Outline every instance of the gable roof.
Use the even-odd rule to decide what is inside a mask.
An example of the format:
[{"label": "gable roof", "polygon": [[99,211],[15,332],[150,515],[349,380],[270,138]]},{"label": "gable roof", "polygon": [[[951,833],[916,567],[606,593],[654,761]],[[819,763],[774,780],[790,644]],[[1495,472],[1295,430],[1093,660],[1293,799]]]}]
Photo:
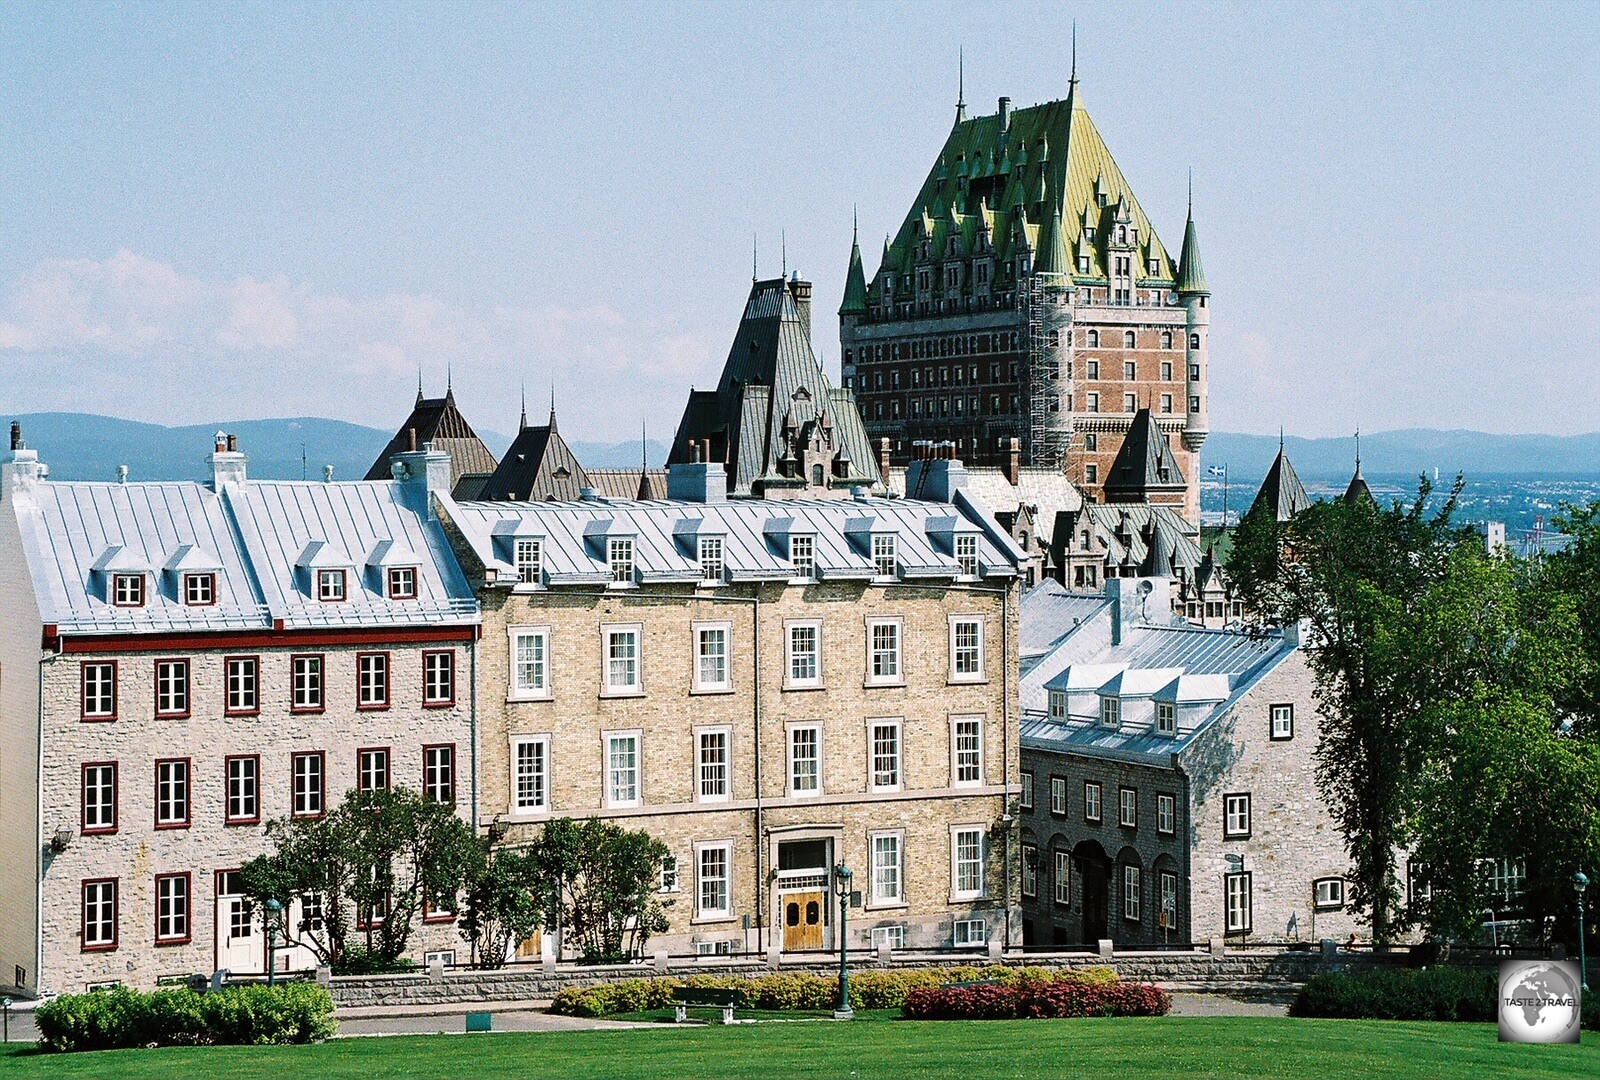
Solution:
[{"label": "gable roof", "polygon": [[494,455],[476,434],[456,406],[452,388],[443,398],[431,399],[423,398],[420,388],[412,411],[374,462],[364,479],[374,481],[391,479],[391,458],[412,449],[409,432],[416,431],[416,448],[431,446],[450,455],[452,489],[461,482],[464,476],[480,476],[494,473],[498,464]]}]

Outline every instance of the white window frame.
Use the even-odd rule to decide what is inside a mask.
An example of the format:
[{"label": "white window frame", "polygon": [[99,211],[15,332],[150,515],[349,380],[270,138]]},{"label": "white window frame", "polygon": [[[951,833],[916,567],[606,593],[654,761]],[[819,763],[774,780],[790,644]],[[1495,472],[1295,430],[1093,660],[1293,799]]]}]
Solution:
[{"label": "white window frame", "polygon": [[1084,781],[1084,817],[1085,821],[1098,823],[1103,821],[1103,788],[1101,782]]},{"label": "white window frame", "polygon": [[988,939],[988,923],[980,917],[954,920],[952,935],[952,946],[957,949],[978,948],[986,946]]},{"label": "white window frame", "polygon": [[[551,808],[551,736],[547,734],[512,735],[509,745],[509,802],[508,813],[513,816],[535,816],[549,813]],[[530,799],[523,801],[524,749],[530,751],[527,779],[532,790]]]},{"label": "white window frame", "polygon": [[906,927],[902,924],[894,924],[886,926],[874,927],[871,932],[871,941],[873,950],[877,951],[886,948],[892,950],[903,950],[906,946]]},{"label": "white window frame", "polygon": [[424,671],[423,686],[423,705],[428,706],[448,706],[456,703],[456,652],[452,649],[424,650],[422,658]]},{"label": "white window frame", "polygon": [[658,893],[675,893],[681,891],[680,863],[676,855],[669,853],[662,858],[658,872]]},{"label": "white window frame", "polygon": [[874,576],[874,580],[884,581],[897,579],[899,571],[897,537],[896,533],[872,533],[870,537]]},{"label": "white window frame", "polygon": [[1155,730],[1157,735],[1168,737],[1176,737],[1176,704],[1172,702],[1156,701],[1154,705],[1155,709]]},{"label": "white window frame", "polygon": [[1163,870],[1158,872],[1158,927],[1169,931],[1175,931],[1177,927],[1178,887],[1178,878],[1175,872]]},{"label": "white window frame", "polygon": [[[643,626],[639,623],[615,623],[601,625],[601,697],[621,697],[642,696],[644,692],[642,674],[642,650]],[[618,682],[613,680],[613,673],[623,669],[614,667],[614,664],[627,664],[627,658],[613,660],[612,653],[614,636],[632,634],[632,682]]]},{"label": "white window frame", "polygon": [[1110,729],[1120,728],[1121,716],[1121,699],[1113,695],[1103,695],[1100,700],[1100,726]]},{"label": "white window frame", "polygon": [[[326,808],[326,754],[319,752],[300,752],[291,754],[291,817],[321,817]],[[300,768],[303,762],[315,762],[315,787],[308,782],[312,779],[312,770]]]},{"label": "white window frame", "polygon": [[788,537],[789,559],[794,571],[793,581],[808,583],[816,580],[816,569],[815,556],[816,552],[815,535],[808,533],[792,534]]},{"label": "white window frame", "polygon": [[182,574],[184,600],[185,606],[214,606],[217,601],[216,574],[208,572]]},{"label": "white window frame", "polygon": [[1051,776],[1049,780],[1050,802],[1049,809],[1052,814],[1064,816],[1068,813],[1069,803],[1067,789],[1067,781],[1065,777]]},{"label": "white window frame", "polygon": [[[904,618],[900,616],[882,617],[870,617],[865,620],[866,630],[866,654],[865,685],[870,687],[883,686],[905,686],[905,659]],[[880,650],[876,640],[878,630],[893,627],[894,644],[891,650]],[[893,672],[884,673],[879,671],[877,661],[880,655],[892,661]],[[882,666],[886,669],[891,665],[887,663]]]},{"label": "white window frame", "polygon": [[[603,805],[607,808],[634,808],[643,805],[642,774],[642,729],[606,730],[602,735],[602,741],[604,796]],[[631,796],[618,793],[622,790],[617,785],[619,771],[614,765],[614,744],[631,741],[632,745],[631,784],[632,788]]]},{"label": "white window frame", "polygon": [[385,574],[385,582],[387,598],[393,600],[414,600],[419,596],[420,576],[418,566],[397,566],[388,568]]},{"label": "white window frame", "polygon": [[260,796],[261,766],[259,755],[238,755],[225,758],[225,820],[229,823],[245,823],[258,821],[263,817]]},{"label": "white window frame", "polygon": [[260,660],[253,656],[229,656],[224,661],[225,692],[226,696],[225,712],[231,714],[246,714],[258,712],[260,704]]},{"label": "white window frame", "polygon": [[317,569],[316,575],[317,598],[319,602],[345,602],[348,597],[347,569]]},{"label": "white window frame", "polygon": [[[901,791],[904,785],[904,725],[901,718],[871,718],[867,723],[868,780],[870,793],[888,793]],[[892,782],[883,782],[886,771],[880,767],[886,758],[880,754],[879,739],[880,730],[892,731],[894,749],[892,759]]]},{"label": "white window frame", "polygon": [[[986,826],[979,824],[958,824],[949,826],[950,840],[950,897],[953,902],[983,899],[986,895]],[[970,837],[976,837],[976,858],[964,855],[963,849]],[[962,878],[963,872],[967,872],[969,877],[975,865],[976,872],[976,887],[963,887]]]},{"label": "white window frame", "polygon": [[1223,835],[1225,840],[1249,839],[1251,835],[1251,798],[1249,793],[1234,792],[1223,794]]},{"label": "white window frame", "polygon": [[1253,928],[1253,884],[1251,871],[1224,874],[1225,934],[1250,934]]},{"label": "white window frame", "polygon": [[1123,867],[1122,883],[1123,901],[1123,920],[1137,924],[1142,921],[1142,867],[1126,863]]},{"label": "white window frame", "polygon": [[101,762],[87,765],[81,768],[82,799],[81,826],[83,833],[115,832],[118,827],[118,780],[119,764],[114,762]]},{"label": "white window frame", "polygon": [[[824,791],[823,775],[824,755],[823,726],[820,721],[788,722],[785,727],[786,787],[788,796],[794,798],[814,798],[820,796]],[[797,736],[809,733],[815,751],[813,760],[814,774],[814,787],[807,789],[797,786],[797,766],[800,762],[795,753]]]},{"label": "white window frame", "polygon": [[1119,826],[1127,828],[1137,828],[1137,789],[1119,785]]},{"label": "white window frame", "polygon": [[[868,833],[870,907],[903,906],[907,903],[905,885],[905,830],[877,830]],[[892,858],[885,859],[885,853],[892,850]]]},{"label": "white window frame", "polygon": [[388,652],[362,652],[357,654],[357,706],[361,709],[371,709],[388,708],[390,704],[390,678],[391,656]]},{"label": "white window frame", "polygon": [[[156,763],[155,822],[157,827],[170,826],[188,826],[191,821],[190,782],[190,760],[186,758],[174,759],[160,759]],[[175,808],[180,808],[182,813],[175,813]]]},{"label": "white window frame", "polygon": [[119,917],[119,882],[115,879],[91,879],[81,885],[83,942],[84,949],[114,949],[119,943],[118,923]]},{"label": "white window frame", "polygon": [[725,567],[725,544],[723,535],[700,535],[698,539],[698,556],[702,576],[700,584],[703,588],[723,584]]},{"label": "white window frame", "polygon": [[[732,669],[732,623],[724,620],[692,623],[692,639],[694,648],[691,693],[730,693],[734,691]],[[707,679],[707,662],[715,663],[716,657],[706,651],[708,639],[717,634],[721,634],[721,679]]]},{"label": "white window frame", "polygon": [[[729,801],[731,797],[732,751],[733,728],[728,725],[698,726],[693,729],[695,752],[695,789],[696,801],[702,803],[720,803]],[[706,754],[708,747],[715,744],[720,739],[721,757],[720,763],[708,761]]]},{"label": "white window frame", "polygon": [[513,566],[517,575],[517,585],[523,587],[539,587],[542,583],[542,537],[513,537]]},{"label": "white window frame", "polygon": [[1052,890],[1054,903],[1070,907],[1072,878],[1071,867],[1071,852],[1062,850],[1053,850],[1054,873]]},{"label": "white window frame", "polygon": [[1067,705],[1067,693],[1063,690],[1051,689],[1048,694],[1048,714],[1051,719],[1064,719],[1068,716]]},{"label": "white window frame", "polygon": [[[553,682],[551,664],[552,627],[548,625],[518,625],[508,627],[508,701],[527,701],[550,700],[553,696]],[[519,642],[523,639],[531,639],[537,642],[537,659],[530,661],[536,682],[526,683],[523,679],[523,663],[519,657]]]},{"label": "white window frame", "polygon": [[[784,689],[818,689],[824,687],[823,642],[823,625],[820,619],[785,620],[785,650]],[[814,677],[804,678],[795,676],[795,631],[807,629],[813,632],[814,651],[812,655]]]},{"label": "white window frame", "polygon": [[186,658],[156,660],[155,716],[160,717],[182,717],[190,714],[190,661]]},{"label": "white window frame", "polygon": [[1021,864],[1020,873],[1022,897],[1031,899],[1037,897],[1038,858],[1038,849],[1035,844],[1021,843]]},{"label": "white window frame", "polygon": [[[954,715],[950,719],[949,737],[950,741],[950,778],[952,787],[979,787],[984,783],[984,752],[985,724],[983,715]],[[964,729],[976,728],[972,733],[976,745],[966,738]]]},{"label": "white window frame", "polygon": [[1157,793],[1157,802],[1156,829],[1158,834],[1165,835],[1173,835],[1176,830],[1176,799],[1174,795],[1165,793]]},{"label": "white window frame", "polygon": [[1034,808],[1034,773],[1029,770],[1022,770],[1020,774],[1019,795],[1019,809],[1031,812]]},{"label": "white window frame", "polygon": [[961,578],[969,580],[976,579],[979,575],[979,551],[978,536],[970,533],[961,533],[954,536],[953,551],[958,567],[958,573]]},{"label": "white window frame", "polygon": [[[731,840],[698,842],[694,845],[695,855],[695,922],[724,921],[733,919],[732,880],[734,844]],[[721,853],[721,875],[706,875],[707,856],[715,853]],[[714,887],[720,884],[722,906],[716,907],[707,904],[707,885]]]},{"label": "white window frame", "polygon": [[92,661],[82,664],[81,687],[82,702],[81,713],[84,719],[111,719],[117,716],[117,701],[116,692],[118,665],[111,661]]},{"label": "white window frame", "polygon": [[[184,873],[156,875],[156,928],[155,939],[157,943],[182,942],[190,940],[191,876]],[[181,888],[170,887],[181,883]]]},{"label": "white window frame", "polygon": [[144,573],[113,573],[110,593],[112,605],[116,607],[145,607],[148,590]]},{"label": "white window frame", "polygon": [[[948,680],[953,683],[986,683],[985,620],[981,615],[953,614],[948,617],[948,655],[949,663]],[[961,641],[964,632],[971,632],[972,640],[964,645]]]},{"label": "white window frame", "polygon": [[1316,879],[1313,884],[1314,890],[1314,910],[1319,911],[1341,910],[1345,905],[1346,886],[1343,877],[1330,876]]},{"label": "white window frame", "polygon": [[291,710],[308,711],[322,710],[325,706],[324,656],[320,654],[302,654],[291,657]]},{"label": "white window frame", "polygon": [[430,745],[423,747],[423,796],[430,801],[450,805],[455,805],[457,779],[454,743]]},{"label": "white window frame", "polygon": [[607,537],[607,563],[611,576],[610,587],[626,587],[634,585],[635,549],[633,537]]},{"label": "white window frame", "polygon": [[1269,706],[1269,736],[1271,741],[1289,741],[1293,739],[1295,723],[1293,703],[1274,703]]}]

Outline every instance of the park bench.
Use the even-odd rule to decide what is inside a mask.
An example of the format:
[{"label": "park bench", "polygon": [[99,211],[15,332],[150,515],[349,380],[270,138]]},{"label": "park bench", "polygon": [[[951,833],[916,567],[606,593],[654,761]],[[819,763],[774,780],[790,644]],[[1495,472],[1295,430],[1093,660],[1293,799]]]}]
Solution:
[{"label": "park bench", "polygon": [[687,1011],[689,1007],[714,1007],[722,1009],[722,1024],[731,1024],[733,1020],[734,1005],[738,1001],[740,994],[739,990],[728,988],[694,987],[679,986],[672,989],[671,995],[675,1004],[676,1014],[675,1022],[682,1023],[687,1019]]}]

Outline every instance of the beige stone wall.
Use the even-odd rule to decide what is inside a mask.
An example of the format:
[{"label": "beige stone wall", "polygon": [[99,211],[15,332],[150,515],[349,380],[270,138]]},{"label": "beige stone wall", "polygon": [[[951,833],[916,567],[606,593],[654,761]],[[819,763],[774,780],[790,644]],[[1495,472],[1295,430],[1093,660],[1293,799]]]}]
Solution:
[{"label": "beige stone wall", "polygon": [[[37,790],[39,722],[38,664],[42,629],[28,568],[19,554],[22,550],[16,514],[8,507],[0,508],[0,550],[16,554],[0,560],[0,708],[0,984],[32,992],[37,980],[37,876],[43,840],[38,813]],[[13,498],[14,491],[6,490],[4,498]]]},{"label": "beige stone wall", "polygon": [[[146,988],[162,977],[212,971],[217,965],[215,875],[267,850],[263,826],[225,825],[226,756],[260,755],[261,821],[290,815],[292,753],[324,751],[328,805],[336,805],[355,784],[358,748],[389,747],[393,784],[421,789],[424,745],[455,744],[457,802],[465,816],[472,796],[470,704],[472,645],[459,641],[425,647],[455,649],[458,699],[452,708],[422,707],[422,645],[342,646],[56,655],[42,666],[45,707],[41,803],[45,835],[65,826],[74,836],[66,851],[47,858],[43,875],[43,992],[82,991],[88,984],[113,980]],[[119,940],[115,950],[86,952],[81,949],[81,883],[85,878],[118,878]],[[80,835],[81,764],[99,761],[118,762],[118,830],[112,834]],[[191,873],[191,939],[186,945],[155,945],[155,876],[183,872]],[[180,829],[155,829],[155,760],[189,757],[191,825]],[[118,719],[88,724],[80,720],[80,662],[104,658],[119,662]],[[154,719],[154,661],[159,657],[185,657],[191,660],[191,711],[188,719]],[[226,717],[224,713],[224,656],[259,655],[261,710],[258,716]],[[325,655],[325,712],[295,715],[289,708],[290,655],[304,651]],[[387,710],[355,710],[356,652],[387,651],[391,653],[391,705]],[[412,950],[464,948],[451,924],[422,925],[419,921]]]},{"label": "beige stone wall", "polygon": [[[820,838],[856,872],[856,888],[867,891],[868,833],[903,829],[906,902],[898,907],[851,912],[851,938],[867,940],[872,926],[894,922],[908,926],[908,943],[948,944],[955,913],[988,912],[993,934],[1006,932],[1005,830],[991,840],[986,897],[976,902],[950,900],[950,824],[999,824],[1008,778],[1014,791],[1018,763],[1014,702],[1015,596],[950,588],[848,584],[772,585],[703,590],[685,586],[580,593],[551,590],[485,591],[479,691],[483,786],[479,825],[501,818],[510,844],[534,837],[543,818],[511,814],[509,744],[518,735],[548,735],[551,747],[551,815],[605,817],[629,828],[643,828],[669,845],[679,862],[680,892],[668,895],[671,930],[656,946],[688,952],[696,941],[737,941],[752,952],[767,947],[775,908],[770,879],[781,841]],[[549,701],[508,701],[511,626],[550,626],[552,691]],[[601,694],[601,627],[615,622],[641,625],[643,696],[612,699]],[[642,731],[642,806],[624,809],[603,807],[603,732]],[[732,918],[708,923],[694,918],[695,844],[733,841]],[[729,624],[733,690],[711,694],[693,692],[694,626],[704,621]],[[731,792],[726,803],[697,802],[695,730],[708,725],[731,730]],[[867,619],[884,616],[904,619],[904,686],[867,687]],[[784,688],[786,621],[821,619],[823,689]],[[812,797],[791,797],[787,791],[786,754],[789,727],[799,722],[822,725],[822,791]],[[904,775],[899,793],[869,792],[868,723],[876,717],[901,720]],[[949,679],[949,615],[976,614],[985,621],[985,682],[953,685]],[[984,717],[983,777],[976,787],[954,787],[951,774],[951,717]],[[1009,897],[1017,903],[1013,871]]]}]

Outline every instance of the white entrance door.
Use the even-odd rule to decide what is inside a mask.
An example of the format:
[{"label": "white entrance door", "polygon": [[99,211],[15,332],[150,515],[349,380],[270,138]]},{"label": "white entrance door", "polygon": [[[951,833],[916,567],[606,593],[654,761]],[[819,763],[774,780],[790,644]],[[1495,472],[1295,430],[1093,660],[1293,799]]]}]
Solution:
[{"label": "white entrance door", "polygon": [[216,876],[215,932],[217,968],[230,970],[234,975],[265,974],[265,946],[263,933],[252,902],[242,891],[236,871],[219,871]]}]

